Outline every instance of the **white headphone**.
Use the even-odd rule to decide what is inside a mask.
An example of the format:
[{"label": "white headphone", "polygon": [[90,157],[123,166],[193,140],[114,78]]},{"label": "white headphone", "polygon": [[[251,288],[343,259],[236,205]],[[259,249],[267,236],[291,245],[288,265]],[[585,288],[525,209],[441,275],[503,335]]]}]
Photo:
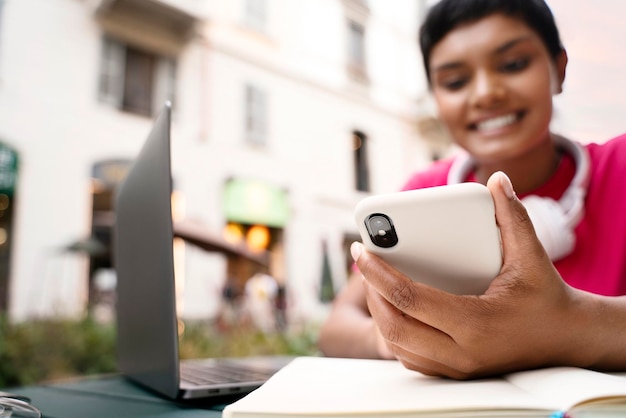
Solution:
[{"label": "white headphone", "polygon": [[[559,260],[572,252],[575,246],[575,239],[574,229],[583,217],[584,211],[584,204],[589,178],[590,165],[589,156],[586,149],[578,143],[559,136],[554,136],[556,146],[566,151],[574,158],[576,166],[576,173],[570,185],[559,200],[531,195],[526,197],[521,200],[527,210],[538,237],[552,261]],[[448,184],[454,184],[463,182],[474,167],[474,161],[468,153],[462,153],[453,162],[448,175]]]}]

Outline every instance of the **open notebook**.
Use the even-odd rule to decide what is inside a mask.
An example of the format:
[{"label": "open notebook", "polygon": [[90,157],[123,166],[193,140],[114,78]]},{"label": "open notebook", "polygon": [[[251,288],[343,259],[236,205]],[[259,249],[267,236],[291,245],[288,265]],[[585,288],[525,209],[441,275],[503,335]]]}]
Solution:
[{"label": "open notebook", "polygon": [[606,417],[626,417],[626,375],[610,375],[584,369],[564,367],[541,369],[510,374],[499,378],[459,381],[426,376],[404,368],[400,362],[388,360],[369,360],[314,357],[302,357],[296,359],[276,374],[260,388],[224,409],[223,418],[363,417],[406,417],[438,418],[455,417]]}]

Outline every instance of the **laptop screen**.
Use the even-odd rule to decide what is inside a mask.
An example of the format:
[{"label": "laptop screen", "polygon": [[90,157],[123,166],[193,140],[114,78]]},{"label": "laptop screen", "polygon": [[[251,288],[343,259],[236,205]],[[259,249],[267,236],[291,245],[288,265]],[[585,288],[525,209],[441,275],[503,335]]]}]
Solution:
[{"label": "laptop screen", "polygon": [[115,205],[116,219],[114,233],[114,258],[117,275],[117,289],[118,367],[123,374],[135,381],[172,398],[177,396],[179,389],[178,343],[173,256],[173,233],[171,205],[172,180],[171,176],[170,143],[171,106],[168,101],[155,121],[152,130],[122,183],[117,191]]}]

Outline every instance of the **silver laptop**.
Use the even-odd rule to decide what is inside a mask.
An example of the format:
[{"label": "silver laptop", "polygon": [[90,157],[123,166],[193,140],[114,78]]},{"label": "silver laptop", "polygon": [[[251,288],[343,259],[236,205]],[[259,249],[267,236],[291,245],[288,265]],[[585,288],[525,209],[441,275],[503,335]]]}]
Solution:
[{"label": "silver laptop", "polygon": [[118,366],[123,375],[135,382],[171,399],[187,399],[212,398],[216,401],[243,396],[258,387],[289,361],[288,357],[272,357],[224,359],[179,360],[173,253],[173,229],[171,207],[172,182],[170,152],[171,105],[168,101],[164,106],[134,163],[117,191],[115,204],[116,218],[114,234],[114,260],[118,278],[117,291],[117,335]]}]

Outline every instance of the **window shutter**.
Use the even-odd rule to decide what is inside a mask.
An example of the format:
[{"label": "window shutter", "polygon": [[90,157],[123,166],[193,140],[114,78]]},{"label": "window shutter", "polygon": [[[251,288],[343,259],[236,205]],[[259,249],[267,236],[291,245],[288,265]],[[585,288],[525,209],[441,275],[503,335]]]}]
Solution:
[{"label": "window shutter", "polygon": [[266,30],[267,13],[266,0],[246,0],[245,2],[244,19],[246,24],[252,28],[262,32]]},{"label": "window shutter", "polygon": [[161,108],[166,100],[171,101],[174,105],[175,101],[176,69],[175,60],[170,58],[161,58],[158,62],[156,71],[155,84],[155,90],[153,108],[155,114]]},{"label": "window shutter", "polygon": [[121,107],[123,96],[125,59],[126,51],[125,46],[116,41],[106,37],[103,40],[99,86],[99,100],[117,108]]},{"label": "window shutter", "polygon": [[245,127],[246,141],[257,144],[262,144],[266,143],[267,129],[267,96],[265,92],[257,87],[250,85],[246,86],[245,102]]}]

